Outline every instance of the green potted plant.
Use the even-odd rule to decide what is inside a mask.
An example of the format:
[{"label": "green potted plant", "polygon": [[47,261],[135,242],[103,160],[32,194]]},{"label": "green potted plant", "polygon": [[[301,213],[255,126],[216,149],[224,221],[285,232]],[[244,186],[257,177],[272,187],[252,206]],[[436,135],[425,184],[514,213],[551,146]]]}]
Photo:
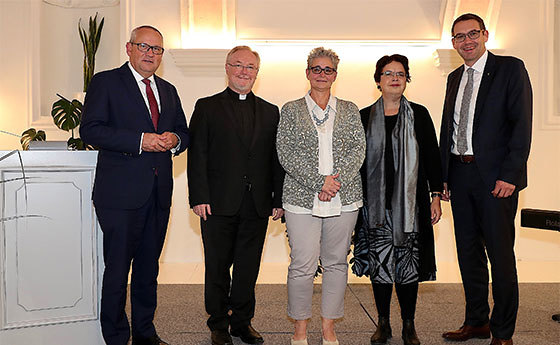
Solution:
[{"label": "green potted plant", "polygon": [[87,33],[81,26],[81,19],[78,24],[78,29],[82,43],[84,52],[83,71],[83,92],[86,92],[90,82],[94,74],[95,66],[95,57],[99,44],[104,23],[104,17],[101,20],[98,26],[97,21],[97,12],[94,18],[89,17],[89,29]]},{"label": "green potted plant", "polygon": [[[76,99],[70,100],[57,93],[57,95],[60,99],[53,103],[51,113],[55,125],[59,128],[65,131],[71,131],[71,136],[66,143],[68,147],[75,150],[80,150],[93,149],[95,148],[83,142],[80,137],[75,137],[74,131],[80,124],[83,105],[80,101]],[[98,13],[93,18],[89,17],[89,24],[87,32],[81,25],[81,19],[78,24],[78,29],[84,52],[83,69],[83,92],[86,92],[95,70],[95,55],[99,46],[102,31],[104,24],[104,17],[98,24],[97,19]],[[22,133],[21,142],[23,149],[27,151],[30,141],[42,141],[46,140],[46,135],[44,131],[40,130],[38,131],[33,128],[30,128]]]}]

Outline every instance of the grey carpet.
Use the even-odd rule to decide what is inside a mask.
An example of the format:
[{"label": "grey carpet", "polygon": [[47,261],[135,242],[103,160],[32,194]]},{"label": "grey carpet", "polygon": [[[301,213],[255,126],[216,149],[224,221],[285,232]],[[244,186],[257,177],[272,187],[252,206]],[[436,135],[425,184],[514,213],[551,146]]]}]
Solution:
[{"label": "grey carpet", "polygon": [[[158,304],[155,323],[161,337],[172,345],[210,345],[209,332],[205,324],[207,316],[204,309],[202,285],[159,285]],[[458,328],[462,324],[464,311],[463,292],[460,284],[421,284],[416,315],[416,328],[422,345],[443,344],[488,345],[490,340],[472,340],[465,343],[450,343],[441,338],[441,332]],[[560,283],[520,284],[520,304],[516,332],[513,338],[515,345],[560,345],[560,323],[551,320],[551,314],[560,312]],[[336,323],[336,329],[341,345],[367,345],[375,327],[368,314],[376,321],[377,315],[373,302],[371,287],[365,284],[351,284],[347,289],[345,299],[345,317]],[[286,305],[287,297],[285,285],[257,285],[257,308],[253,326],[262,333],[266,345],[289,345],[293,325],[286,315]],[[315,285],[313,300],[313,317],[310,322],[309,345],[321,345],[320,320],[320,299],[321,285]],[[394,292],[391,307],[391,322],[394,336],[387,344],[402,344],[400,313]],[[244,344],[238,338],[234,338],[234,345]]]}]

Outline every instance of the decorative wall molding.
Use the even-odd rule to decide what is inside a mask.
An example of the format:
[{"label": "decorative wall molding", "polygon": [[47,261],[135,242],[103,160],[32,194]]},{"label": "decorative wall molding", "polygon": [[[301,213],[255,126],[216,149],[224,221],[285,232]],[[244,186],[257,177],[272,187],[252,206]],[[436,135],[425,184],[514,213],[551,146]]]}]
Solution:
[{"label": "decorative wall molding", "polygon": [[230,46],[235,41],[236,33],[236,5],[239,0],[180,0],[181,40],[181,44],[182,48],[212,48]]},{"label": "decorative wall molding", "polygon": [[215,77],[224,76],[225,71],[224,66],[226,57],[229,50],[227,49],[170,49],[169,51],[176,65],[182,72],[186,76],[204,76]]},{"label": "decorative wall molding", "polygon": [[[130,33],[135,26],[135,0],[122,0],[120,4],[120,41],[123,45],[125,41],[128,42]],[[121,48],[120,53],[120,61],[127,61],[128,57],[125,50]]]},{"label": "decorative wall molding", "polygon": [[[238,40],[259,41],[288,41],[307,40],[322,41],[329,40],[342,41],[346,40],[369,41],[427,41],[440,40],[441,36],[441,20],[442,7],[446,6],[447,0],[401,1],[382,1],[360,0],[347,1],[333,0],[285,0],[281,1],[237,0],[236,23],[236,36]],[[290,18],[290,25],[285,25],[286,18]],[[341,25],[332,24],[341,22],[345,24]]]},{"label": "decorative wall molding", "polygon": [[56,6],[67,8],[91,8],[110,7],[118,5],[120,0],[43,0],[43,2]]},{"label": "decorative wall molding", "polygon": [[552,64],[555,72],[553,90],[553,114],[556,120],[560,119],[560,66],[558,62],[560,59],[560,0],[556,0],[554,3],[554,28],[555,26],[554,33],[553,41],[554,46],[553,61],[557,62]]},{"label": "decorative wall molding", "polygon": [[560,14],[560,1],[556,0],[544,0],[537,3],[540,18],[535,25],[539,28],[537,32],[541,33],[534,38],[540,40],[538,55],[539,60],[536,79],[540,83],[533,86],[538,92],[533,92],[534,104],[538,104],[544,110],[542,114],[537,114],[533,117],[540,120],[534,121],[542,130],[560,130],[560,103],[557,99],[560,88],[560,80],[555,80],[558,74],[555,75],[554,71],[559,68],[558,63],[560,56],[555,56],[555,47],[560,39],[560,33],[555,26],[555,19],[560,21],[560,18],[555,18],[555,14]]},{"label": "decorative wall molding", "polygon": [[436,49],[432,55],[434,59],[434,65],[442,71],[442,75],[446,75],[459,66],[463,63],[462,59],[456,51],[455,49]]},{"label": "decorative wall molding", "polygon": [[[455,49],[436,49],[432,55],[434,59],[434,65],[442,70],[442,75],[446,75],[464,63],[463,59],[460,56]],[[504,53],[504,49],[490,49],[494,54],[501,55]]]},{"label": "decorative wall molding", "polygon": [[495,33],[501,8],[502,0],[447,0],[445,3],[440,16],[442,24],[442,41],[448,42],[451,38],[451,29],[454,19],[464,13],[470,12],[477,14],[484,19],[485,25],[491,36]]},{"label": "decorative wall molding", "polygon": [[39,128],[46,130],[53,130],[57,129],[49,115],[41,116],[41,72],[40,74],[41,59],[40,42],[41,4],[41,0],[34,0],[29,2],[30,10],[27,17],[23,20],[28,21],[29,35],[28,47],[25,56],[27,60],[27,72],[28,76],[27,80],[28,98],[29,102],[28,107],[29,120],[28,121],[29,126]]}]

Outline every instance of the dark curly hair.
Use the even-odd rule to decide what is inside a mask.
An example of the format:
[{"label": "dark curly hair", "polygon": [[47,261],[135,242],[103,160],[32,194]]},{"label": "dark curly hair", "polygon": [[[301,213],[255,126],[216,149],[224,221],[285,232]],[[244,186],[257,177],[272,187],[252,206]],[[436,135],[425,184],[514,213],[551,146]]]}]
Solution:
[{"label": "dark curly hair", "polygon": [[[376,69],[374,75],[374,80],[379,83],[381,79],[381,74],[385,66],[392,62],[398,62],[402,64],[404,68],[406,76],[406,81],[409,82],[411,81],[409,70],[409,66],[408,59],[406,56],[398,54],[394,54],[389,56],[387,54],[379,59],[376,64]],[[377,88],[380,89],[380,87]]]}]

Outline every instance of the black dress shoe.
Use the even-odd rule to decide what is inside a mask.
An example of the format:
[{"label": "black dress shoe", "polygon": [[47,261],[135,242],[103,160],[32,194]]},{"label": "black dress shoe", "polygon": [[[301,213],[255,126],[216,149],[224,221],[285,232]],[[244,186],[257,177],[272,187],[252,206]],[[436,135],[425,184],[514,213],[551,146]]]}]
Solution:
[{"label": "black dress shoe", "polygon": [[133,345],[169,345],[168,343],[164,341],[156,334],[156,335],[150,337],[144,338],[137,337],[133,337],[132,344]]},{"label": "black dress shoe", "polygon": [[260,334],[250,325],[244,327],[233,330],[232,328],[231,333],[231,335],[236,337],[240,337],[243,342],[249,344],[260,344],[264,343],[264,340]]},{"label": "black dress shoe", "polygon": [[233,345],[233,342],[231,337],[229,333],[226,329],[216,329],[211,332],[211,339],[212,345]]},{"label": "black dress shoe", "polygon": [[372,345],[377,344],[383,344],[387,343],[387,340],[392,337],[392,332],[389,320],[389,318],[380,316],[378,320],[378,324],[375,333],[371,336],[370,342]]}]

